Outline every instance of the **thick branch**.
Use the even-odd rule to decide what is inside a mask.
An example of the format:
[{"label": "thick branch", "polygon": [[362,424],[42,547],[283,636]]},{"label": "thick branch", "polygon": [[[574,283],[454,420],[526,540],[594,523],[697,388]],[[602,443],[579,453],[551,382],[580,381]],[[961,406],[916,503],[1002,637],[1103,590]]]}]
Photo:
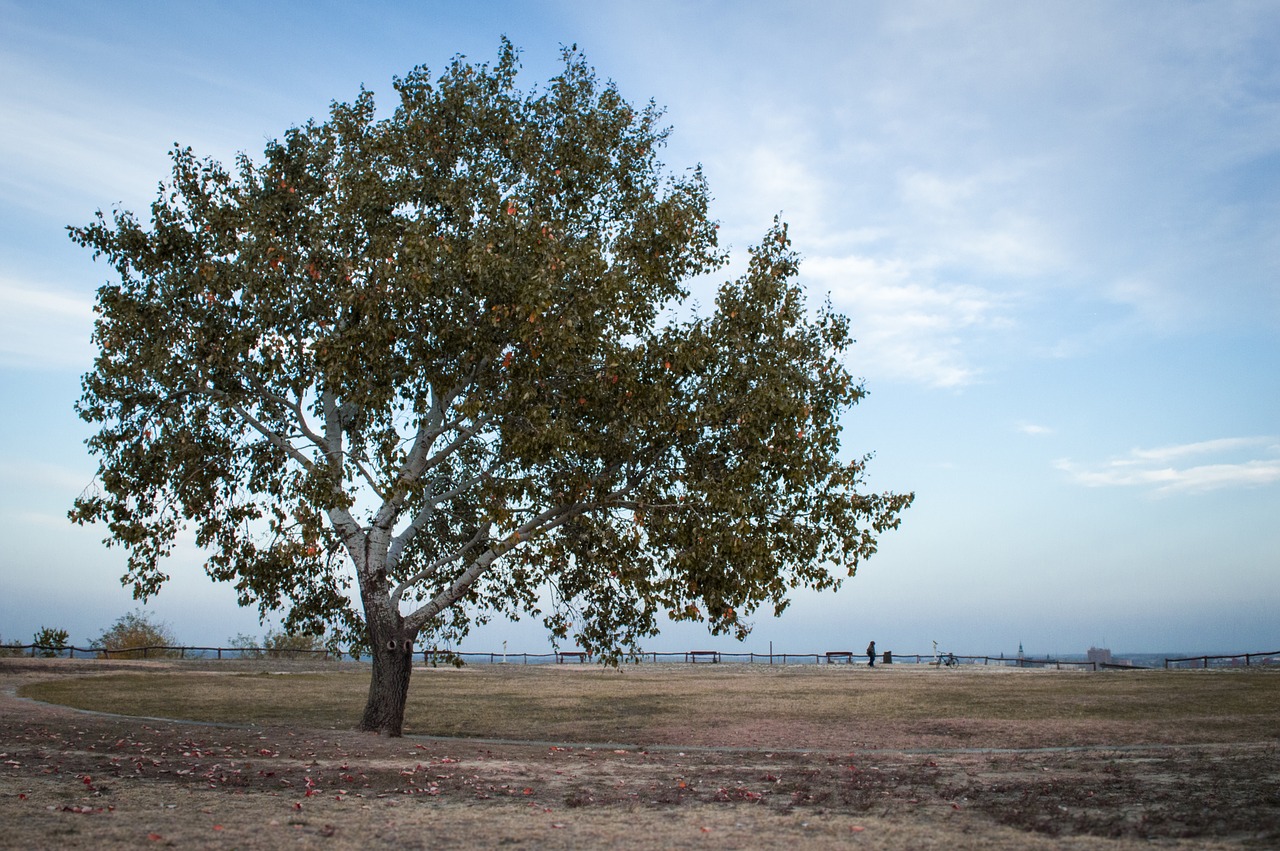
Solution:
[{"label": "thick branch", "polygon": [[279,405],[287,409],[293,416],[302,434],[324,453],[328,454],[325,438],[313,430],[308,422],[300,401],[295,401],[274,392],[258,377],[250,373],[242,373],[241,377],[253,386],[254,390],[265,400]]},{"label": "thick branch", "polygon": [[263,423],[241,405],[235,404],[230,408],[249,425],[286,453],[308,471],[314,470],[314,462],[310,459],[300,450],[287,440],[285,436]]},{"label": "thick branch", "polygon": [[443,591],[406,618],[406,625],[417,629],[462,598],[470,587],[501,557],[532,538],[546,533],[562,525],[589,508],[584,502],[566,506],[556,506],[541,513],[516,529],[511,535],[491,545]]},{"label": "thick branch", "polygon": [[[479,544],[487,540],[492,527],[492,522],[484,522],[475,534],[461,547],[453,553],[439,558],[404,580],[391,592],[391,601],[394,606],[398,605],[405,591],[412,585],[429,577],[446,565],[464,558]],[[391,560],[389,556],[388,561],[389,569]]]},{"label": "thick branch", "polygon": [[[437,394],[422,419],[409,452],[397,473],[390,495],[384,497],[384,502],[373,522],[373,526],[389,530],[399,516],[412,485],[421,479],[422,475],[473,437],[490,420],[483,418],[464,429],[461,425],[467,418],[462,417],[446,422],[445,417],[449,407],[470,383],[470,377],[441,396]],[[460,431],[459,436],[433,455],[427,454],[439,436],[452,430]]]},{"label": "thick branch", "polygon": [[439,505],[462,494],[491,477],[500,465],[499,461],[463,482],[451,490],[428,497],[407,528],[392,540],[387,559],[389,570],[394,570],[406,548],[431,519]]}]

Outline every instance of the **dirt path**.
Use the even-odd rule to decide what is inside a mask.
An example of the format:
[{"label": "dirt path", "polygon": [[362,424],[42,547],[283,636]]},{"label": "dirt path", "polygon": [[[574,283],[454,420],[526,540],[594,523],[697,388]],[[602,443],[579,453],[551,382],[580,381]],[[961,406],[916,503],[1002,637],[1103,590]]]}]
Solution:
[{"label": "dirt path", "polygon": [[1273,846],[1280,841],[1280,774],[1275,745],[986,752],[816,749],[806,752],[707,748],[636,749],[432,739],[385,740],[350,732],[222,726],[133,719],[78,712],[15,697],[23,682],[85,671],[5,662],[0,680],[0,848],[68,847],[371,848],[535,847],[724,848],[1076,848],[1193,847]]}]

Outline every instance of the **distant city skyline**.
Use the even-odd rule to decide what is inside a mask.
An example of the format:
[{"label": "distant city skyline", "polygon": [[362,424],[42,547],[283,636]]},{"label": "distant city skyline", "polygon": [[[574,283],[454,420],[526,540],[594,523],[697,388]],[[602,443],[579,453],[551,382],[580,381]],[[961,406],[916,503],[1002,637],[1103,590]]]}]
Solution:
[{"label": "distant city skyline", "polygon": [[[703,164],[732,272],[778,213],[789,222],[812,306],[829,297],[857,337],[848,364],[871,394],[845,418],[844,453],[871,454],[868,488],[918,494],[902,523],[837,594],[800,593],[782,618],[758,611],[743,645],[687,625],[666,627],[645,649],[821,652],[866,647],[925,654],[934,640],[956,653],[1058,655],[1106,644],[1116,654],[1268,651],[1280,638],[1280,204],[1280,6],[1243,2],[1019,3],[660,3],[256,4],[234,0],[217,4],[0,3],[1,95],[0,264],[0,638],[26,642],[42,626],[67,629],[79,645],[138,605],[120,585],[123,551],[102,547],[105,529],[72,527],[65,514],[97,468],[82,444],[91,431],[72,413],[81,375],[92,366],[93,295],[110,274],[64,232],[117,205],[145,215],[175,142],[230,165],[239,151],[260,159],[265,142],[369,88],[384,111],[393,108],[392,79],[423,63],[438,72],[455,53],[492,62],[504,33],[522,50],[522,87],[545,81],[557,68],[560,45],[575,43],[628,100],[662,104],[674,132],[662,158],[673,171]],[[185,643],[206,644],[267,629],[203,574],[193,542],[175,548],[169,585],[147,607]],[[539,624],[490,623],[464,644],[474,649],[549,647]]]}]

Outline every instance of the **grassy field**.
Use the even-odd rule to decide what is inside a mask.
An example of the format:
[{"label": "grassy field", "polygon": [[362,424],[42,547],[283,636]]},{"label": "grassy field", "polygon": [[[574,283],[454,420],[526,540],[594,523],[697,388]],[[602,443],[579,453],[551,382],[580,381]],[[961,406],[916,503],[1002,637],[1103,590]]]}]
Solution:
[{"label": "grassy field", "polygon": [[[1055,745],[1252,741],[1277,736],[1280,718],[1280,673],[1219,671],[1068,672],[975,667],[947,670],[903,666],[870,670],[833,666],[672,665],[637,666],[616,671],[584,666],[480,666],[415,670],[406,717],[408,734],[549,741],[805,748],[829,744],[833,729],[865,746],[898,747],[905,736],[918,746],[1020,747],[1031,730],[1036,746]],[[350,729],[360,713],[368,686],[368,670],[354,666],[319,672],[273,672],[259,668],[229,673],[209,665],[197,671],[168,670],[163,677],[144,671],[45,682],[27,687],[22,694],[44,701],[128,715],[259,725],[291,724],[324,729]],[[1052,742],[1043,739],[1046,724],[1058,730]]]},{"label": "grassy field", "polygon": [[368,669],[351,664],[78,661],[0,659],[0,848],[132,848],[144,845],[262,849],[468,848],[522,845],[543,848],[925,848],[972,849],[1280,847],[1280,670],[1083,672],[971,667],[949,670],[912,666],[645,665],[612,672],[589,666],[478,666],[414,671],[405,739],[390,740],[353,732],[368,684]]}]

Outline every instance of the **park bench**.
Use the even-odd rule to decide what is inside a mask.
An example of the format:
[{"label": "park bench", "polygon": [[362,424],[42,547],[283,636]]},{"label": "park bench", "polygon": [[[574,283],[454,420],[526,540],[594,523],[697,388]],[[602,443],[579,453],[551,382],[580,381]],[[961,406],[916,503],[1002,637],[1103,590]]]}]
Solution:
[{"label": "park bench", "polygon": [[707,650],[689,651],[685,654],[686,661],[690,663],[697,663],[700,659],[708,660],[713,663],[718,663],[721,661],[719,651]]},{"label": "park bench", "polygon": [[849,664],[853,664],[853,653],[850,651],[828,651],[825,655],[827,664],[831,664],[843,662]]},{"label": "park bench", "polygon": [[556,651],[556,660],[557,664],[562,664],[567,660],[573,660],[579,663],[585,663],[590,657],[588,653],[580,651]]}]

